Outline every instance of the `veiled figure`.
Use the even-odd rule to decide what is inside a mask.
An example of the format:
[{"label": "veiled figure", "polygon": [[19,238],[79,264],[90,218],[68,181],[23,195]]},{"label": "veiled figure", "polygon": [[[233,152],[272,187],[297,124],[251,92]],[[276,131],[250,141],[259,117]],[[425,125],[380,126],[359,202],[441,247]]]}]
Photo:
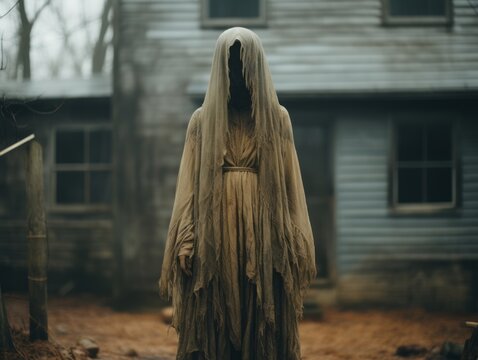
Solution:
[{"label": "veiled figure", "polygon": [[188,125],[178,176],[175,199],[166,244],[159,284],[161,295],[173,303],[172,325],[179,335],[177,359],[197,359],[220,360],[245,359],[296,360],[301,358],[298,322],[303,313],[303,298],[306,290],[317,273],[314,243],[289,115],[286,109],[279,104],[261,42],[256,33],[244,28],[236,27],[224,31],[217,40],[208,88],[203,105],[193,113]]}]

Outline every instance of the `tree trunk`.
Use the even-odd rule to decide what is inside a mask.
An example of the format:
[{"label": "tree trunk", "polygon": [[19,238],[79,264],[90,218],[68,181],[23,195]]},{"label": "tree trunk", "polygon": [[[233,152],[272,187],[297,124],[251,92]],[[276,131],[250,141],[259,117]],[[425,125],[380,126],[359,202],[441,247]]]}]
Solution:
[{"label": "tree trunk", "polygon": [[51,0],[46,0],[38,9],[34,15],[29,19],[26,12],[24,0],[18,0],[18,10],[20,19],[18,33],[20,39],[15,67],[15,75],[18,79],[21,67],[22,71],[22,79],[31,79],[31,62],[30,58],[31,40],[31,35],[34,24],[44,9],[50,4]]},{"label": "tree trunk", "polygon": [[14,350],[14,347],[9,326],[6,309],[4,302],[2,291],[0,286],[0,359],[6,359],[5,353]]},{"label": "tree trunk", "polygon": [[105,0],[105,1],[101,17],[101,22],[99,34],[93,50],[92,65],[92,73],[95,74],[101,73],[103,70],[108,45],[105,41],[105,36],[110,24],[109,17],[110,12],[112,8],[112,0]]},{"label": "tree trunk", "polygon": [[40,144],[34,140],[28,144],[28,151],[26,169],[26,185],[27,205],[28,227],[28,256],[29,270],[28,270],[30,306],[30,340],[48,340],[47,305],[47,250],[46,227],[44,206],[43,185],[43,168],[42,149]]},{"label": "tree trunk", "polygon": [[31,39],[31,35],[33,24],[29,20],[26,13],[25,7],[24,0],[18,0],[18,7],[19,15],[20,19],[18,32],[19,38],[19,43],[16,62],[15,67],[15,72],[17,79],[20,75],[20,68],[21,70],[21,79],[31,79],[30,49]]}]

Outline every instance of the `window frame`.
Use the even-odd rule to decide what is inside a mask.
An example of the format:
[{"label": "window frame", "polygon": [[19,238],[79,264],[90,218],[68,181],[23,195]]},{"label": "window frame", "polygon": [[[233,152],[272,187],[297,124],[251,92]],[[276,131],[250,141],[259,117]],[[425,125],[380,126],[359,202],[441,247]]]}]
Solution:
[{"label": "window frame", "polygon": [[423,26],[437,26],[435,25],[451,26],[453,23],[453,7],[452,0],[445,0],[445,9],[446,13],[442,16],[394,16],[390,15],[390,0],[382,0],[382,21],[384,25],[397,26],[412,26],[416,25]]},{"label": "window frame", "polygon": [[[53,212],[107,212],[112,210],[113,206],[113,197],[109,203],[82,203],[66,204],[58,203],[56,197],[57,173],[60,171],[66,171],[70,170],[82,172],[87,174],[92,171],[109,171],[111,174],[112,183],[110,184],[112,189],[112,194],[114,194],[114,163],[113,138],[113,130],[111,124],[84,124],[80,125],[73,124],[59,125],[52,129],[51,136],[51,164],[50,195],[50,205],[49,210]],[[97,164],[88,162],[76,164],[56,164],[56,151],[57,145],[56,140],[56,136],[59,131],[81,131],[85,134],[95,130],[109,130],[111,134],[112,138],[111,161],[107,164],[103,163]],[[85,152],[89,151],[89,136],[87,136],[85,142]],[[85,186],[85,190],[90,187],[89,176],[86,176]]]},{"label": "window frame", "polygon": [[[405,115],[393,116],[389,120],[390,128],[390,143],[388,181],[388,203],[389,211],[393,214],[435,214],[455,212],[461,207],[461,167],[459,149],[459,142],[460,122],[458,117],[452,115],[433,113],[425,113],[416,112]],[[398,203],[398,170],[399,168],[397,160],[398,132],[398,125],[412,121],[428,124],[443,121],[451,123],[451,149],[452,191],[452,202],[420,203]]]},{"label": "window frame", "polygon": [[211,18],[209,15],[209,0],[201,0],[200,2],[201,10],[200,8],[201,16],[201,24],[203,28],[221,28],[234,26],[259,27],[267,27],[266,6],[266,0],[259,0],[259,16],[256,18],[246,18],[242,17],[226,18]]}]

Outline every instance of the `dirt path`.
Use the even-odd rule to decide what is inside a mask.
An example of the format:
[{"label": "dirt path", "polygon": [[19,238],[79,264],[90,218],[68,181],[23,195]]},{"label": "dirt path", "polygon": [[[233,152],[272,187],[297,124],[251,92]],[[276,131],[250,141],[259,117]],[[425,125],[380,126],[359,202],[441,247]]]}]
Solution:
[{"label": "dirt path", "polygon": [[[376,360],[400,359],[394,355],[397,346],[407,344],[418,344],[429,349],[439,346],[445,341],[452,341],[462,344],[471,332],[461,325],[466,320],[472,320],[472,316],[441,313],[432,313],[419,310],[385,310],[345,311],[332,308],[326,309],[323,321],[302,321],[300,326],[303,360],[319,360],[357,359]],[[140,311],[116,311],[106,305],[105,299],[89,296],[83,296],[74,298],[49,298],[49,323],[51,339],[67,347],[73,346],[81,335],[91,337],[100,345],[100,359],[127,359],[126,352],[136,351],[141,359],[160,360],[174,360],[177,341],[175,332],[162,322],[160,311],[156,309],[144,309]],[[12,326],[28,329],[28,304],[24,295],[7,295],[7,307]],[[426,357],[416,357],[413,359],[423,359]]]}]

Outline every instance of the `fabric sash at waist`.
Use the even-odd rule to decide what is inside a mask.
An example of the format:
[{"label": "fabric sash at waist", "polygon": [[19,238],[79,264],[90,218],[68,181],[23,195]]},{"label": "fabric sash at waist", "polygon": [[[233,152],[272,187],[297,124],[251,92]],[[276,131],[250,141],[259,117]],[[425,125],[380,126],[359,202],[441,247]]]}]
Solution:
[{"label": "fabric sash at waist", "polygon": [[258,172],[256,168],[250,167],[231,166],[223,166],[223,172],[249,172],[256,173]]}]

